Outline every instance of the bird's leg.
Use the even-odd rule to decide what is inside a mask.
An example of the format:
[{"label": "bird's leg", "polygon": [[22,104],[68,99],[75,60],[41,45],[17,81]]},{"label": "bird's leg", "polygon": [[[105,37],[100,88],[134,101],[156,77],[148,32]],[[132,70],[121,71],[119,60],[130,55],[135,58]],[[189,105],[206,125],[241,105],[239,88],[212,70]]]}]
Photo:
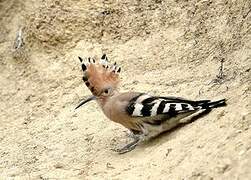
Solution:
[{"label": "bird's leg", "polygon": [[136,136],[139,136],[142,132],[131,129],[130,128],[128,133],[128,131],[123,131],[125,132],[127,137],[134,139],[138,137]]},{"label": "bird's leg", "polygon": [[122,154],[132,151],[137,146],[140,141],[140,140],[139,136],[134,136],[134,140],[128,144],[121,148],[116,149],[114,150],[120,154]]},{"label": "bird's leg", "polygon": [[127,131],[123,131],[125,132],[127,137],[134,139],[135,138],[135,134],[130,130],[129,132]]},{"label": "bird's leg", "polygon": [[145,141],[147,139],[148,135],[149,134],[147,130],[146,130],[142,127],[141,131],[130,130],[132,133],[132,137],[134,140],[128,144],[121,148],[116,149],[112,149],[115,151],[119,153],[119,154],[123,154],[131,151],[141,142]]}]

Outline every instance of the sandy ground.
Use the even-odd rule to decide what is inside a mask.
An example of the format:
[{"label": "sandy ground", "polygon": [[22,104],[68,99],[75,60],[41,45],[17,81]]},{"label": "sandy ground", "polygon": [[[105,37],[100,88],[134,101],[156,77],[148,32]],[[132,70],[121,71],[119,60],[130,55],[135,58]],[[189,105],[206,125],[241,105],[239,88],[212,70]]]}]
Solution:
[{"label": "sandy ground", "polygon": [[[117,1],[107,0],[80,1],[72,0],[53,1],[49,0],[30,1],[12,0],[0,0],[0,99],[0,179],[164,179],[200,179],[205,180],[220,179],[251,180],[251,100],[250,95],[251,73],[251,0],[195,0],[191,1],[171,0]],[[111,61],[117,61],[122,67],[121,80],[121,91],[133,90],[152,93],[158,95],[174,95],[194,99],[212,99],[227,98],[228,106],[214,110],[208,115],[196,121],[176,129],[138,147],[132,152],[122,155],[117,154],[109,149],[125,144],[128,140],[125,128],[106,119],[94,101],[76,111],[73,110],[79,100],[90,93],[81,80],[82,75],[77,56],[87,57],[92,56],[98,57],[106,52]],[[19,48],[13,48],[17,32],[22,27],[24,45]],[[222,78],[217,78],[221,60],[224,60]]]}]

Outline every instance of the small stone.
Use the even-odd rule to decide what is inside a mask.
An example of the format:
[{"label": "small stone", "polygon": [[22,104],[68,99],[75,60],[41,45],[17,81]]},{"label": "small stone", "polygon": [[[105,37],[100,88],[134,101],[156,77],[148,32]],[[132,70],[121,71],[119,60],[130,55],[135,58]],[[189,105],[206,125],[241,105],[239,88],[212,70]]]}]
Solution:
[{"label": "small stone", "polygon": [[71,117],[77,117],[78,116],[77,113],[75,113],[71,115],[73,116]]},{"label": "small stone", "polygon": [[64,166],[64,164],[59,162],[57,163],[53,166],[57,169],[63,168]]},{"label": "small stone", "polygon": [[223,164],[217,167],[217,172],[219,173],[223,173],[229,168],[229,164]]},{"label": "small stone", "polygon": [[138,80],[135,80],[131,83],[136,84],[140,83],[139,82]]},{"label": "small stone", "polygon": [[247,151],[243,150],[239,152],[239,154],[241,157],[244,153],[245,155],[245,152]]},{"label": "small stone", "polygon": [[197,148],[199,148],[199,149],[204,147],[202,146],[204,145],[198,145]]},{"label": "small stone", "polygon": [[236,133],[242,133],[242,130],[237,130]]},{"label": "small stone", "polygon": [[110,164],[112,163],[107,162],[106,167],[110,169],[116,169]]},{"label": "small stone", "polygon": [[73,131],[78,129],[78,127],[72,127],[71,130]]},{"label": "small stone", "polygon": [[171,148],[168,148],[166,153],[165,156],[167,157],[170,153],[172,150]]}]

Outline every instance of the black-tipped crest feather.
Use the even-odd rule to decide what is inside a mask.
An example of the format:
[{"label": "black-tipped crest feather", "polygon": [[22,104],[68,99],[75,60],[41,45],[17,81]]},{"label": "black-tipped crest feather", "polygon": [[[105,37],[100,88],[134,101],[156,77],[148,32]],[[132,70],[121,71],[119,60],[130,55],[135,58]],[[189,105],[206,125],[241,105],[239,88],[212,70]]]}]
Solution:
[{"label": "black-tipped crest feather", "polygon": [[78,57],[81,63],[83,62],[83,60],[79,55]]}]

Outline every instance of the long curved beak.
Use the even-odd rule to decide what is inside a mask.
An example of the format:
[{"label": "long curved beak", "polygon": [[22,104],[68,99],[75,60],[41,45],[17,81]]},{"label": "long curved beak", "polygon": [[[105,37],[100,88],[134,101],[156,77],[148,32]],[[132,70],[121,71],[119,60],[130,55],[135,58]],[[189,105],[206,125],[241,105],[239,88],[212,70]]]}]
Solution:
[{"label": "long curved beak", "polygon": [[81,101],[77,107],[76,106],[75,110],[79,108],[79,107],[92,100],[95,100],[97,98],[94,96],[90,96],[90,97],[86,99]]}]

